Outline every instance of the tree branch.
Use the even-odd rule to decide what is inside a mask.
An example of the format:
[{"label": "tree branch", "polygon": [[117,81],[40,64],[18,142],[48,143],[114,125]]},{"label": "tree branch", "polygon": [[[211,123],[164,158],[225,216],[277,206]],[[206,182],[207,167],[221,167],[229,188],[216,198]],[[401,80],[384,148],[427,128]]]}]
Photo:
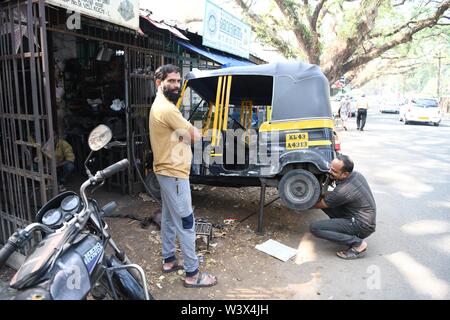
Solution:
[{"label": "tree branch", "polygon": [[259,35],[260,35],[263,41],[275,48],[286,58],[292,58],[296,57],[296,55],[292,48],[291,44],[283,39],[277,32],[260,17],[251,11],[250,7],[242,0],[234,0],[240,7],[245,16],[249,19],[254,22],[252,29]]},{"label": "tree branch", "polygon": [[319,15],[321,11],[326,0],[320,0],[315,8],[312,16],[310,21],[312,30],[317,30],[317,23]]},{"label": "tree branch", "polygon": [[406,65],[398,65],[389,61],[383,64],[383,60],[378,66],[370,68],[363,68],[366,70],[361,70],[361,67],[356,69],[349,73],[346,77],[347,81],[352,84],[352,87],[360,87],[367,83],[371,81],[379,78],[383,76],[394,75],[399,75],[406,74],[418,68],[422,63],[413,63]]},{"label": "tree branch", "polygon": [[406,28],[415,23],[414,21],[409,21],[404,24],[398,27],[392,31],[386,34],[380,33],[378,33],[370,35],[370,39],[378,38],[381,37],[386,38],[394,35]]},{"label": "tree branch", "polygon": [[295,5],[292,1],[280,0],[274,0],[281,12],[284,16],[292,28],[294,34],[298,44],[301,49],[306,55],[309,62],[315,64],[319,64],[319,59],[320,53],[316,52],[316,48],[314,44],[314,40],[312,38],[312,30],[308,29],[306,25],[302,23],[301,18],[296,10]]},{"label": "tree branch", "polygon": [[[356,48],[360,47],[375,23],[375,20],[378,15],[378,8],[384,0],[377,0],[375,1],[364,1],[361,5],[362,8],[358,15],[359,20],[355,27],[355,31],[353,35],[347,38],[343,47],[333,56],[333,60],[328,62],[326,66],[324,66],[324,72],[331,83],[340,76],[338,73],[344,74],[346,72],[342,72],[342,66],[355,54]],[[351,70],[349,69],[345,71]]]},{"label": "tree branch", "polygon": [[394,4],[393,3],[393,7],[397,7],[403,5],[406,1],[407,0],[402,0],[401,2]]},{"label": "tree branch", "polygon": [[414,27],[410,27],[410,30],[400,35],[385,43],[378,47],[374,48],[366,54],[357,57],[344,64],[343,69],[344,73],[362,65],[370,61],[379,56],[383,53],[396,46],[400,44],[408,42],[412,40],[413,35],[426,28],[436,25],[441,16],[450,8],[450,1],[448,0],[440,5],[432,16],[426,19],[421,20],[416,22]]}]

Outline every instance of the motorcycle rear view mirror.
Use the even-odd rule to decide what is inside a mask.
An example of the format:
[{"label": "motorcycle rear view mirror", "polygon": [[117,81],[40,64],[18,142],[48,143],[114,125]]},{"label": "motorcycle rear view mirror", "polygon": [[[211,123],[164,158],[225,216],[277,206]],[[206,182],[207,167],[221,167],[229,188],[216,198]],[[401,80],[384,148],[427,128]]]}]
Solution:
[{"label": "motorcycle rear view mirror", "polygon": [[88,141],[89,146],[92,151],[97,151],[101,149],[107,145],[112,138],[112,132],[111,130],[108,126],[101,124],[92,130],[89,136]]}]

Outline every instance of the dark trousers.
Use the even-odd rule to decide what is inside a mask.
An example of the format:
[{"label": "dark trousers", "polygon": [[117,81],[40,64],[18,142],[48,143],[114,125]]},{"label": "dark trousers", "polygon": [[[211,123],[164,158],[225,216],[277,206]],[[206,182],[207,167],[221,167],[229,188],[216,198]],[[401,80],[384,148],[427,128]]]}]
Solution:
[{"label": "dark trousers", "polygon": [[365,125],[367,116],[367,110],[365,109],[358,109],[357,112],[357,118],[356,120],[357,124],[357,128],[359,129],[363,129]]},{"label": "dark trousers", "polygon": [[74,171],[75,167],[74,168],[74,163],[70,161],[66,161],[62,166],[57,167],[57,171],[58,181],[59,184],[63,184],[65,183],[68,176]]},{"label": "dark trousers", "polygon": [[368,230],[361,228],[360,224],[354,218],[342,217],[339,211],[334,208],[329,208],[325,209],[321,209],[332,219],[313,222],[310,226],[310,231],[314,236],[351,247],[357,246],[361,245],[363,239],[368,237],[373,232]]}]

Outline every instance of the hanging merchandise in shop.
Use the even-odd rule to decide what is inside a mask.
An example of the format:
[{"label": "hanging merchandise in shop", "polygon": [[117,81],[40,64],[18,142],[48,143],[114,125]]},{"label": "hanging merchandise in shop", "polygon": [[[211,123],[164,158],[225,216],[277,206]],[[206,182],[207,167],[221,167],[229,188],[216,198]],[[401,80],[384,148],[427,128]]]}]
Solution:
[{"label": "hanging merchandise in shop", "polygon": [[80,0],[76,1],[60,0],[46,0],[47,3],[57,6],[92,17],[120,25],[131,29],[138,30],[139,28],[139,0],[111,0],[107,1],[101,0]]}]

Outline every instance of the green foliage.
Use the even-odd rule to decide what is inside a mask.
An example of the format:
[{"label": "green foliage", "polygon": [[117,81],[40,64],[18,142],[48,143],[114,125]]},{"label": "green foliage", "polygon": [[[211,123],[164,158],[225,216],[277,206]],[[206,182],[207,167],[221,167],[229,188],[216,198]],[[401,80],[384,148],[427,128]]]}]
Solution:
[{"label": "green foliage", "polygon": [[[437,43],[446,42],[449,53],[448,45],[450,38],[445,39],[435,33],[443,31],[450,35],[449,27],[434,26],[425,28],[410,37],[408,33],[421,20],[432,16],[435,12],[437,7],[446,4],[448,0],[433,1],[421,0],[410,0],[398,6],[399,1],[387,0],[331,0],[325,1],[317,21],[316,29],[312,28],[310,20],[319,1],[315,0],[310,0],[306,3],[302,0],[284,0],[282,6],[285,11],[283,15],[274,0],[260,0],[266,2],[270,10],[263,12],[256,12],[263,22],[251,21],[258,37],[263,43],[275,47],[285,56],[289,58],[303,58],[308,57],[308,61],[312,60],[320,63],[330,81],[334,81],[346,72],[353,71],[370,61],[378,58],[382,55],[392,55],[405,57],[409,59],[419,57],[429,53],[431,48],[437,48]],[[294,36],[296,30],[297,41],[292,41]],[[436,43],[429,43],[429,39],[435,39]],[[339,61],[340,65],[333,65],[334,61]],[[387,51],[385,47],[395,47]],[[320,39],[316,45],[314,39]],[[423,79],[430,73],[424,73]],[[371,17],[375,17],[373,25]],[[267,32],[269,27],[272,32]],[[290,32],[290,36],[285,35]]]}]

